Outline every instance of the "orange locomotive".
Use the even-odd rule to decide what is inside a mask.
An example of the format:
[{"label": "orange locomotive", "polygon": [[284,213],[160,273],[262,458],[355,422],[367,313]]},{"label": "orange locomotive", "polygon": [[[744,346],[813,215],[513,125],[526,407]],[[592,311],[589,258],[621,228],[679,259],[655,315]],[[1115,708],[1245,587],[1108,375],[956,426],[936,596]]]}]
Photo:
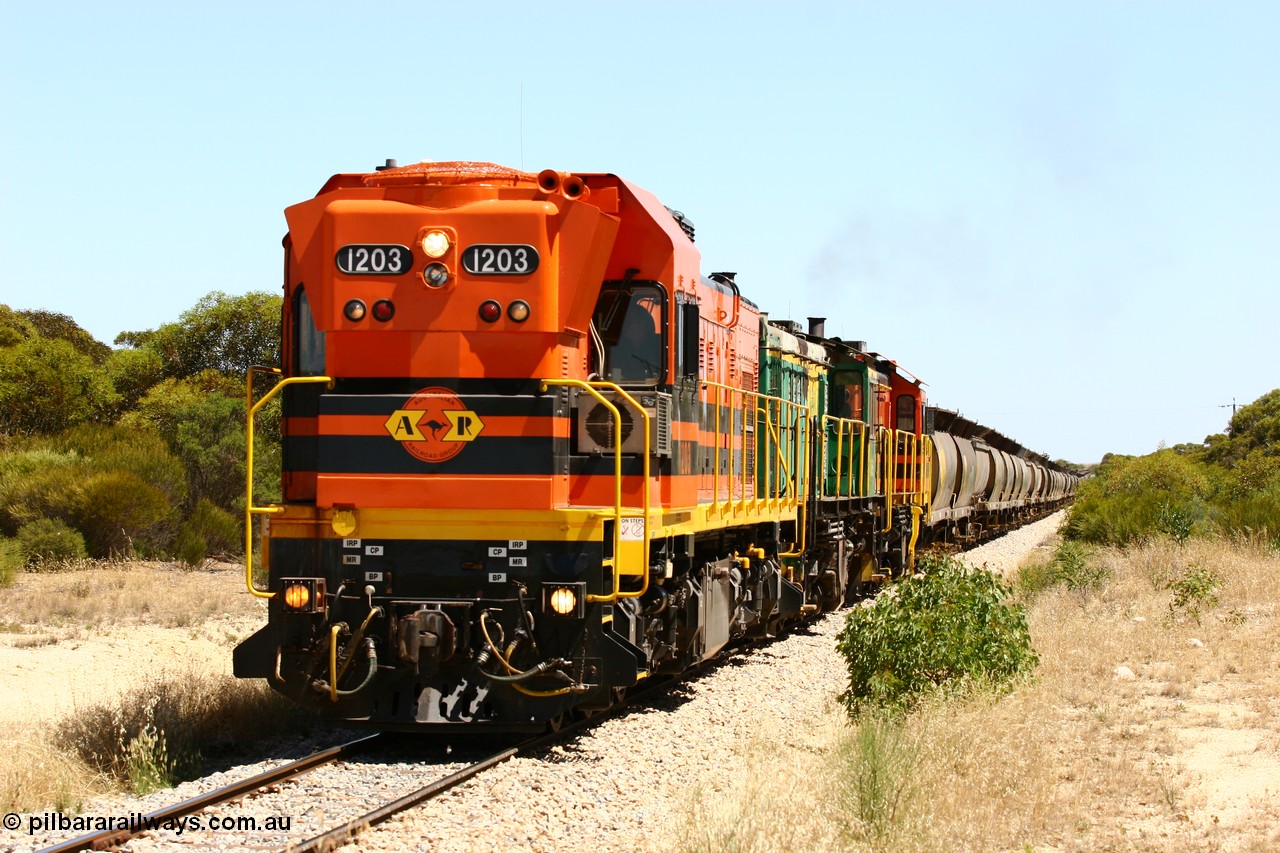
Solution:
[{"label": "orange locomotive", "polygon": [[267,678],[276,689],[336,717],[392,729],[449,726],[539,728],[613,704],[628,687],[657,672],[677,672],[714,655],[735,636],[771,634],[786,622],[841,604],[849,587],[908,567],[928,512],[930,459],[920,384],[854,346],[769,321],[738,289],[733,273],[702,274],[691,223],[639,187],[610,174],[527,173],[484,163],[428,163],[332,177],[314,199],[288,208],[281,380],[259,399],[250,375],[250,469],[253,456],[253,414],[278,395],[282,401],[283,501],[258,507],[250,486],[247,514],[264,516],[265,588],[246,566],[249,591],[269,600],[269,623],[235,650],[236,675]]}]

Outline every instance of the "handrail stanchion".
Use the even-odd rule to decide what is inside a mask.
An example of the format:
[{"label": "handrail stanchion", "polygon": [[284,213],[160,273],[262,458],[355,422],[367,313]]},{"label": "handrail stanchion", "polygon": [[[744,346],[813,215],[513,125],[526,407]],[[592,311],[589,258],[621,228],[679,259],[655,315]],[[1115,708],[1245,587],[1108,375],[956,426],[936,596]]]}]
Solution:
[{"label": "handrail stanchion", "polygon": [[[647,593],[650,579],[648,561],[650,541],[649,519],[650,509],[650,419],[647,411],[629,394],[614,383],[602,382],[591,383],[572,379],[545,379],[540,381],[540,389],[543,393],[551,386],[575,387],[587,392],[611,412],[614,422],[614,468],[613,591],[607,595],[588,594],[587,603],[612,603],[621,598],[640,597]],[[598,389],[606,390],[619,395],[640,413],[644,439],[642,460],[643,566],[641,590],[633,592],[620,591],[621,578],[622,476],[622,425],[620,411]]]},{"label": "handrail stanchion", "polygon": [[250,593],[259,598],[273,598],[276,592],[260,590],[253,583],[253,515],[258,514],[270,515],[285,512],[283,505],[255,506],[253,498],[254,418],[263,406],[288,386],[298,384],[310,384],[327,383],[331,388],[333,380],[327,376],[300,376],[283,378],[255,404],[253,398],[254,373],[267,373],[280,376],[280,369],[252,365],[246,373],[246,497],[245,520],[245,567],[246,587]]}]

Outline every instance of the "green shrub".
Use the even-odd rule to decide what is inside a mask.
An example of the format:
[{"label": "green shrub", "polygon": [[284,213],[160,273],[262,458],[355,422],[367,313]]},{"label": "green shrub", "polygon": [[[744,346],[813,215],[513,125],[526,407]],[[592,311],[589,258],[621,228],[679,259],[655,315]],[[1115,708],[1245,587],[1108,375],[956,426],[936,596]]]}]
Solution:
[{"label": "green shrub", "polygon": [[239,520],[203,497],[197,504],[191,515],[183,525],[178,537],[176,548],[177,555],[186,565],[199,566],[210,554],[227,557],[238,555],[243,549],[242,532]]},{"label": "green shrub", "polygon": [[243,506],[245,486],[245,401],[242,387],[221,374],[208,372],[179,380],[167,379],[151,388],[139,401],[137,409],[122,417],[122,425],[146,428],[160,436],[174,457],[180,460],[187,474],[191,501],[207,498],[217,505],[230,509]]},{"label": "green shrub", "polygon": [[60,452],[48,447],[28,447],[23,449],[0,454],[0,533],[12,536],[24,525],[43,518],[71,519],[78,499],[83,472],[83,461],[76,453]]},{"label": "green shrub", "polygon": [[1217,591],[1221,584],[1221,578],[1214,570],[1191,563],[1181,576],[1168,582],[1166,587],[1171,591],[1170,612],[1171,619],[1182,613],[1194,619],[1199,625],[1202,610],[1216,608],[1220,602]]},{"label": "green shrub", "polygon": [[0,347],[0,432],[26,435],[55,433],[74,423],[109,420],[113,416],[120,399],[105,371],[68,341],[37,336],[8,347]]},{"label": "green shrub", "polygon": [[1206,464],[1193,457],[1170,450],[1162,450],[1148,456],[1138,458],[1109,456],[1099,467],[1095,476],[1081,483],[1066,522],[1065,533],[1070,538],[1091,543],[1124,547],[1145,541],[1161,533],[1184,538],[1207,529],[1208,508],[1206,500],[1214,490],[1215,472]]},{"label": "green shrub", "polygon": [[101,558],[127,556],[155,557],[167,552],[176,532],[177,513],[165,494],[157,488],[145,482],[132,472],[116,470],[94,474],[84,483],[75,518],[76,526],[84,535],[90,555]]},{"label": "green shrub", "polygon": [[924,573],[905,578],[851,611],[838,638],[838,649],[848,664],[849,686],[840,698],[852,715],[868,707],[908,708],[930,693],[961,691],[976,687],[998,689],[1033,670],[1039,659],[1032,650],[1024,610],[1011,601],[1011,589],[989,571],[971,569],[954,558],[931,558],[921,562]]},{"label": "green shrub", "polygon": [[1036,563],[1025,566],[1018,571],[1017,587],[1026,598],[1031,598],[1052,587],[1062,585],[1073,591],[1095,589],[1101,587],[1111,576],[1106,566],[1091,560],[1092,551],[1075,541],[1067,540],[1059,545],[1048,563]]},{"label": "green shrub", "polygon": [[76,530],[59,519],[41,518],[26,524],[19,530],[16,538],[20,544],[27,565],[46,563],[56,564],[85,558],[87,554],[84,537]]},{"label": "green shrub", "polygon": [[82,457],[86,474],[120,471],[132,473],[145,483],[162,492],[170,503],[176,506],[183,504],[187,497],[186,474],[182,462],[171,453],[161,436],[153,429],[143,424],[109,426],[84,425],[70,429],[56,437],[53,442],[58,449]]},{"label": "green shrub", "polygon": [[1276,548],[1280,548],[1280,490],[1251,494],[1214,508],[1213,522],[1218,531],[1225,535],[1236,535],[1252,538],[1256,537]]},{"label": "green shrub", "polygon": [[903,736],[903,722],[896,714],[866,713],[858,720],[855,732],[840,756],[850,769],[843,779],[842,798],[849,812],[855,816],[866,840],[873,844],[873,849],[888,849],[914,794],[913,774],[918,752]]}]

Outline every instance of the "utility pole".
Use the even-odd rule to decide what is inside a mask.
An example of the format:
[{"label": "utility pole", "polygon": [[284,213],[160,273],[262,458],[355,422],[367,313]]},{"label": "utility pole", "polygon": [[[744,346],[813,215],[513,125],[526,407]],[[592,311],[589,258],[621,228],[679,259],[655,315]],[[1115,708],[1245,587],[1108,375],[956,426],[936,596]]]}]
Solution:
[{"label": "utility pole", "polygon": [[[1218,408],[1232,408],[1232,420],[1234,420],[1238,407],[1235,397],[1233,395],[1233,400],[1231,404],[1219,404]],[[1230,435],[1231,431],[1229,422],[1226,433]]]}]

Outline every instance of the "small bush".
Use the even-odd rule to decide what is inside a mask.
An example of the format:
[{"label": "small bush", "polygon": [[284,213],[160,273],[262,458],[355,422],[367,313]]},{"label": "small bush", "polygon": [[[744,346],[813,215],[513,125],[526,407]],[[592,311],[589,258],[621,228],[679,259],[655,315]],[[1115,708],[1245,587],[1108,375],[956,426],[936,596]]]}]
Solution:
[{"label": "small bush", "polygon": [[92,475],[84,484],[75,519],[77,527],[83,532],[91,555],[101,558],[137,555],[148,557],[164,554],[176,533],[176,513],[163,491],[147,483],[131,472],[115,470]]},{"label": "small bush", "polygon": [[1025,598],[1029,599],[1052,587],[1063,585],[1074,592],[1099,588],[1108,580],[1110,573],[1105,566],[1091,561],[1092,551],[1077,542],[1067,540],[1055,550],[1049,564],[1039,563],[1026,566],[1018,571],[1017,586]]},{"label": "small bush", "polygon": [[151,726],[146,726],[124,749],[124,765],[130,790],[137,794],[143,795],[171,787],[178,781],[177,763],[169,757],[166,739],[163,732],[158,732]]},{"label": "small bush", "polygon": [[210,554],[227,557],[238,555],[242,550],[241,528],[239,520],[207,499],[201,498],[180,531],[176,548],[178,557],[188,566],[199,566]]},{"label": "small bush", "polygon": [[900,581],[851,611],[836,646],[849,666],[849,688],[839,697],[852,715],[868,707],[908,708],[925,696],[938,691],[961,691],[976,687],[999,688],[1032,671],[1039,661],[1031,647],[1024,609],[1011,601],[1011,589],[987,570],[972,570],[955,558],[933,558],[921,562],[924,572]]},{"label": "small bush", "polygon": [[73,453],[62,453],[46,448],[33,448],[0,454],[0,530],[11,537],[24,525],[42,518],[71,518],[80,494],[80,485],[84,477],[83,459]]},{"label": "small bush", "polygon": [[1168,582],[1167,587],[1171,592],[1170,617],[1175,618],[1181,613],[1193,618],[1199,625],[1201,610],[1216,608],[1220,602],[1217,591],[1221,584],[1221,578],[1214,570],[1191,563],[1181,577]]},{"label": "small bush", "polygon": [[1226,505],[1215,508],[1214,523],[1218,530],[1225,535],[1260,539],[1274,548],[1280,548],[1280,490],[1240,497]]},{"label": "small bush", "polygon": [[857,817],[859,834],[877,850],[889,847],[895,833],[901,829],[903,812],[909,807],[913,794],[913,771],[917,758],[917,752],[904,736],[902,720],[896,716],[883,714],[866,714],[860,720],[841,757],[849,769],[843,780],[842,798],[848,812]]},{"label": "small bush", "polygon": [[1186,506],[1181,507],[1171,504],[1162,504],[1159,509],[1156,521],[1157,529],[1169,536],[1180,545],[1184,545],[1191,536],[1195,520],[1193,513]]},{"label": "small bush", "polygon": [[84,538],[79,532],[61,520],[42,518],[24,525],[18,532],[17,538],[27,565],[56,564],[83,559],[87,556]]}]

